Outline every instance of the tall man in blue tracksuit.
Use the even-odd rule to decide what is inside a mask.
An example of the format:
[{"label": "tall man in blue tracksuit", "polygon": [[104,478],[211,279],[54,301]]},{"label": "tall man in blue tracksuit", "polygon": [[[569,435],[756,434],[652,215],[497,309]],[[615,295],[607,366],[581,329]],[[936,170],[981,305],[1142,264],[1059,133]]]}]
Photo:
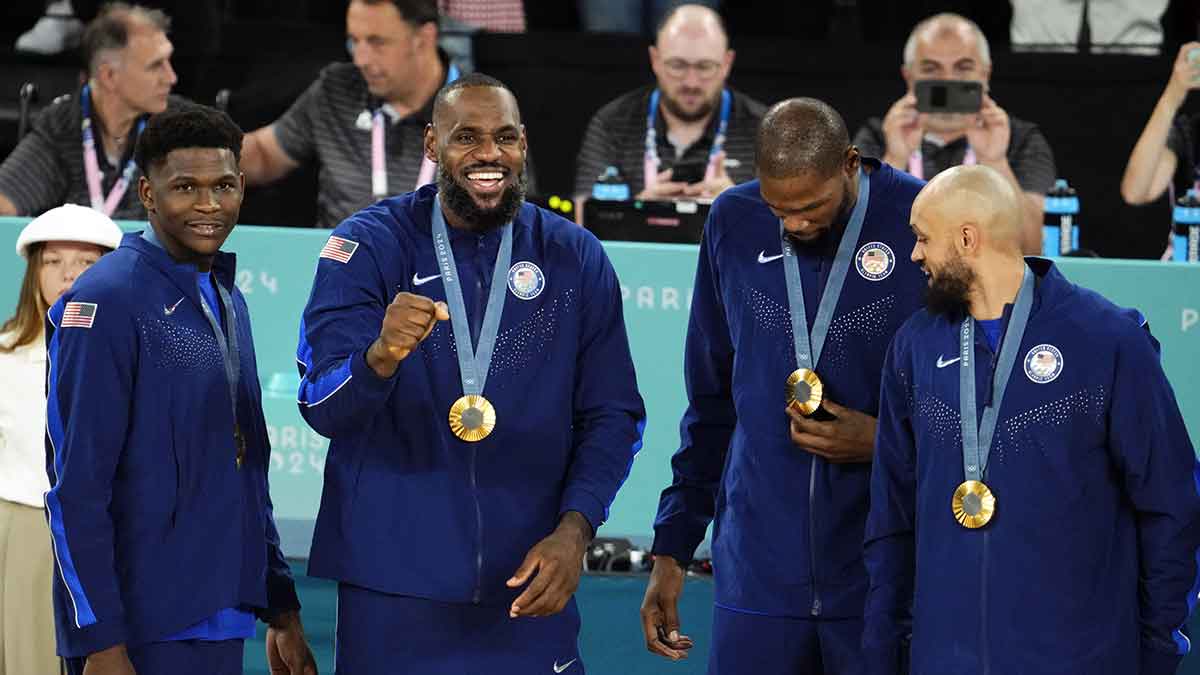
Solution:
[{"label": "tall man in blue tracksuit", "polygon": [[47,466],[52,487],[45,500],[58,569],[54,593],[59,651],[75,675],[210,675],[242,672],[243,640],[254,635],[256,616],[268,622],[267,651],[272,673],[315,675],[316,669],[301,628],[294,585],[279,546],[268,490],[269,449],[246,302],[234,284],[235,256],[218,251],[238,220],[243,183],[237,163],[242,133],[225,114],[197,106],[153,116],[140,137],[135,157],[144,175],[137,187],[152,227],[124,237],[119,248],[95,265],[51,309],[47,318],[48,361]]},{"label": "tall man in blue tracksuit", "polygon": [[299,406],[310,426],[331,439],[309,573],[339,580],[337,673],[583,673],[577,645],[580,618],[574,600],[586,545],[603,521],[640,445],[644,416],[626,335],[618,280],[599,242],[588,231],[524,201],[526,140],[514,95],[499,81],[476,73],[457,80],[440,91],[425,138],[426,156],[438,163],[437,183],[357,212],[336,228],[320,254],[312,294],[304,313],[298,358],[303,375]]},{"label": "tall man in blue tracksuit", "polygon": [[819,100],[797,99],[774,105],[763,120],[755,145],[758,180],[724,191],[712,206],[701,246],[685,354],[685,375],[689,404],[681,423],[681,447],[672,459],[674,482],[663,491],[655,525],[655,566],[641,611],[648,649],[669,658],[683,658],[692,644],[681,632],[676,608],[684,572],[715,516],[713,554],[716,594],[709,673],[858,673],[862,615],[867,579],[861,552],[880,373],[885,348],[895,330],[919,305],[923,280],[919,270],[899,255],[913,244],[907,216],[921,182],[857,153],[837,112]]},{"label": "tall man in blue tracksuit", "polygon": [[871,674],[1018,673],[1025,675],[1172,675],[1191,645],[1184,629],[1200,589],[1196,555],[1200,544],[1200,473],[1180,412],[1143,317],[1067,281],[1050,260],[1021,257],[1019,197],[1000,174],[984,166],[954,168],[937,176],[922,192],[911,210],[917,241],[911,257],[930,274],[928,308],[913,316],[895,336],[885,365],[865,553],[871,579],[864,638]]}]

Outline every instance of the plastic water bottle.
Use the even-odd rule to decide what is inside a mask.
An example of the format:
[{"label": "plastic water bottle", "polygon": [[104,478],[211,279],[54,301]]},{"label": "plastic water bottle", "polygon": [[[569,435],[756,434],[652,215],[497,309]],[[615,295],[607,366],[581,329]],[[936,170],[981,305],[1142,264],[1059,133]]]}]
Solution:
[{"label": "plastic water bottle", "polygon": [[1174,220],[1175,224],[1173,254],[1173,261],[1196,263],[1200,257],[1197,252],[1200,247],[1200,196],[1194,188],[1188,190],[1186,194],[1178,199],[1174,209]]},{"label": "plastic water bottle", "polygon": [[592,191],[592,198],[598,200],[625,201],[630,199],[630,188],[627,182],[620,172],[618,167],[609,165],[605,170],[603,174],[598,177]]},{"label": "plastic water bottle", "polygon": [[1078,223],[1079,201],[1075,190],[1069,186],[1067,180],[1061,178],[1056,180],[1054,187],[1046,195],[1044,209],[1043,243],[1042,247],[1043,256],[1049,257],[1064,255],[1079,247],[1079,227]]}]

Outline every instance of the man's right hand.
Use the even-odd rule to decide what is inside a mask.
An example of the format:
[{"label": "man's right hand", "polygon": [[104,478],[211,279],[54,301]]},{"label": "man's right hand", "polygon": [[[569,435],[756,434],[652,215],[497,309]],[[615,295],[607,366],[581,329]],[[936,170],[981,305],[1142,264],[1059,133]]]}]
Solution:
[{"label": "man's right hand", "polygon": [[682,593],[684,578],[684,571],[677,561],[670,556],[660,555],[655,557],[654,564],[640,612],[647,649],[652,653],[674,660],[685,659],[694,644],[690,637],[679,634],[678,600]]},{"label": "man's right hand", "polygon": [[124,644],[120,644],[90,655],[86,659],[83,675],[136,675],[136,672],[129,658]]},{"label": "man's right hand", "polygon": [[884,161],[895,168],[906,172],[909,158],[915,151],[919,149],[924,130],[925,115],[917,111],[915,94],[909,93],[895,102],[890,108],[883,119],[882,128],[885,138],[885,150]]},{"label": "man's right hand", "polygon": [[1176,105],[1181,105],[1190,90],[1200,88],[1200,54],[1194,59],[1189,59],[1189,53],[1193,50],[1200,52],[1200,42],[1190,42],[1183,45],[1179,51],[1173,67],[1172,74],[1167,86],[1166,91]]},{"label": "man's right hand", "polygon": [[367,351],[367,364],[382,378],[392,377],[401,361],[405,358],[431,333],[437,322],[450,319],[445,302],[435,302],[427,297],[400,291],[387,308],[379,336]]},{"label": "man's right hand", "polygon": [[672,181],[672,169],[667,169],[657,174],[654,186],[648,186],[635,196],[637,200],[670,200],[684,197],[688,187],[688,183]]}]

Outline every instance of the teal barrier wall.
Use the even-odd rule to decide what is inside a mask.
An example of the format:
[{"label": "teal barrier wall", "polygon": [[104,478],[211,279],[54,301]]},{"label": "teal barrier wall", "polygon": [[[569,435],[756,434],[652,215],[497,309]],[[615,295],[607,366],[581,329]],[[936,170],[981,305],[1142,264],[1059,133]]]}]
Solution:
[{"label": "teal barrier wall", "polygon": [[[273,444],[271,479],[272,493],[288,555],[303,557],[307,554],[309,528],[317,510],[328,441],[307,428],[294,405],[298,380],[294,358],[300,312],[307,298],[317,255],[329,233],[324,231],[240,226],[225,247],[239,254],[238,282],[251,309],[266,414]],[[618,496],[603,534],[648,540],[659,492],[670,481],[669,458],[678,443],[677,426],[683,407],[682,351],[697,250],[696,246],[610,242],[605,244],[622,284],[626,318],[640,387],[647,404],[648,418],[644,447],[634,464],[630,478]],[[1139,261],[1064,259],[1061,264],[1068,278],[1098,290],[1119,304],[1141,308],[1163,346],[1164,362],[1196,444],[1200,417],[1200,267]],[[14,308],[24,263],[14,252],[15,240],[25,219],[0,219],[0,314],[7,318]]]}]

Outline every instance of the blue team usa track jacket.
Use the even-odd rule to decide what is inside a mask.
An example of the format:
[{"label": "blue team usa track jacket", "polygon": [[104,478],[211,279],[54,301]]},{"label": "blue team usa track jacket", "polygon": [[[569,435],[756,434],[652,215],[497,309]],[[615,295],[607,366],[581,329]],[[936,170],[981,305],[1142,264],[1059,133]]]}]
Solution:
[{"label": "blue team usa track jacket", "polygon": [[233,405],[222,356],[210,323],[203,314],[195,267],[175,263],[163,249],[135,234],[127,234],[117,250],[101,258],[48,313],[47,326],[49,365],[48,402],[48,469],[52,487],[45,500],[57,563],[55,591],[59,651],[65,656],[83,656],[122,642],[132,647],[165,638],[230,607],[293,609],[299,607],[288,568],[280,551],[268,491],[269,449],[247,307],[234,283],[235,257],[219,253],[213,267],[218,282],[232,294],[240,349],[237,418],[246,441],[246,457],[240,469],[236,466]]},{"label": "blue team usa track jacket", "polygon": [[[547,211],[525,203],[514,220],[513,251],[498,336],[484,394],[497,410],[493,434],[475,444],[458,440],[448,429],[448,409],[463,394],[451,322],[441,322],[389,379],[380,378],[366,365],[365,352],[379,334],[387,307],[399,290],[446,300],[431,237],[431,214],[437,188],[428,186],[361,211],[338,226],[321,256],[303,322],[298,358],[303,376],[299,407],[308,424],[331,441],[309,572],[383,592],[451,602],[510,603],[517,593],[504,585],[532,546],[553,531],[562,512],[580,511],[596,529],[603,521],[640,445],[645,415],[628,346],[618,280],[599,242],[589,232]],[[473,339],[477,341],[501,238],[498,230],[480,234],[449,228]]]},{"label": "blue team usa track jacket", "polygon": [[[1169,675],[1191,645],[1182,628],[1197,599],[1197,550],[1200,545],[1200,502],[1193,449],[1170,386],[1159,364],[1157,345],[1137,312],[1118,308],[1099,295],[1068,282],[1048,260],[1028,258],[1037,280],[1032,312],[1003,398],[984,478],[996,498],[995,515],[986,526],[971,531],[960,526],[951,512],[951,496],[964,478],[959,403],[960,316],[954,320],[920,311],[896,334],[885,369],[866,556],[872,579],[864,640],[875,673],[904,674],[902,645],[911,629],[911,674],[980,673],[1038,675]],[[979,329],[975,341],[977,414],[989,403],[996,357]]]}]

